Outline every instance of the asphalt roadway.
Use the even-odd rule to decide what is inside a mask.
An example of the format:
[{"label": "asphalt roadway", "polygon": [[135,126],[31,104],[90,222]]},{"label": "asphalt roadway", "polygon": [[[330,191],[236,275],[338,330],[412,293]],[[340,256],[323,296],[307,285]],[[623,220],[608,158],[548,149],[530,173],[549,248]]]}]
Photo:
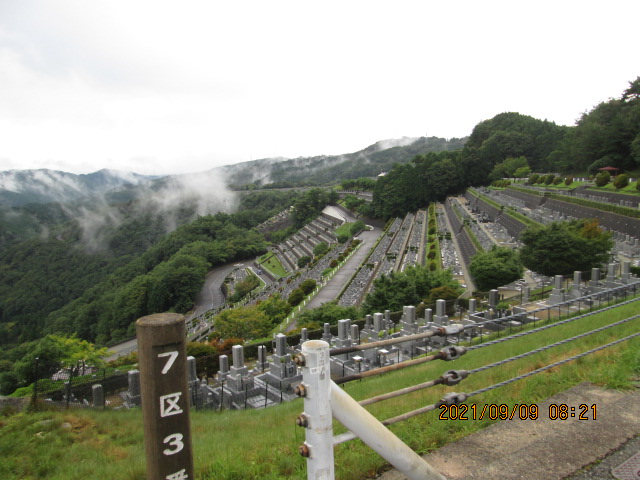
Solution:
[{"label": "asphalt roadway", "polygon": [[375,242],[382,232],[382,229],[375,227],[374,230],[361,232],[357,237],[363,242],[359,248],[345,263],[318,293],[304,308],[309,309],[317,308],[323,304],[337,299],[338,296],[346,283],[355,272],[371,249]]},{"label": "asphalt roadway", "polygon": [[[540,415],[537,420],[505,420],[432,452],[423,457],[429,464],[449,480],[475,480],[480,479],[517,480],[535,480],[640,479],[640,388],[628,393],[604,389],[589,383],[584,383],[538,403]],[[550,420],[550,404],[575,406],[575,418]],[[588,420],[578,420],[578,413],[580,404],[597,405],[597,415],[595,420],[590,408],[587,414]],[[407,478],[395,470],[391,470],[379,476],[380,480],[401,480]]]},{"label": "asphalt roadway", "polygon": [[[236,267],[250,265],[253,259],[228,264],[212,269],[207,275],[203,287],[196,298],[196,306],[193,312],[184,318],[187,322],[193,318],[198,316],[210,309],[215,308],[223,304],[225,300],[220,288],[226,276]],[[111,361],[137,350],[137,340],[134,338],[108,348],[112,353],[106,360]]]}]

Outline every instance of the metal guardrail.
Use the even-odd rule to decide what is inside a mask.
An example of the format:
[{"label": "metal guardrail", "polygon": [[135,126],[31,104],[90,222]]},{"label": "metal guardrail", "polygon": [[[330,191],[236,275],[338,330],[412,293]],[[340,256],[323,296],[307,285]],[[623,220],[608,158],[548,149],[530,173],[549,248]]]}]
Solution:
[{"label": "metal guardrail", "polygon": [[[448,393],[438,402],[380,422],[362,407],[366,405],[390,399],[436,385],[456,385],[470,375],[589,336],[640,318],[636,315],[554,343],[468,371],[464,370],[449,370],[439,378],[357,402],[337,385],[342,382],[379,374],[388,369],[395,370],[437,359],[452,360],[471,350],[516,338],[592,315],[596,312],[591,312],[548,325],[467,348],[458,345],[446,347],[436,354],[343,378],[335,382],[330,379],[330,356],[352,353],[372,348],[380,348],[399,343],[441,335],[457,335],[466,328],[462,325],[453,325],[425,333],[347,347],[330,349],[328,342],[320,340],[306,341],[302,346],[302,352],[293,359],[302,369],[303,383],[296,388],[296,393],[304,398],[304,410],[295,423],[305,428],[305,441],[300,448],[300,454],[307,458],[307,479],[334,479],[333,446],[353,439],[359,438],[410,479],[446,479],[385,427],[437,409],[444,405],[455,405],[463,403],[471,397],[517,381],[623,342],[640,336],[640,331],[600,346],[503,381],[469,393]],[[333,437],[332,418],[339,421],[350,431]],[[621,303],[626,304],[637,302],[640,298],[634,298]],[[631,284],[634,294],[637,284]],[[615,308],[610,306],[603,309]]]}]

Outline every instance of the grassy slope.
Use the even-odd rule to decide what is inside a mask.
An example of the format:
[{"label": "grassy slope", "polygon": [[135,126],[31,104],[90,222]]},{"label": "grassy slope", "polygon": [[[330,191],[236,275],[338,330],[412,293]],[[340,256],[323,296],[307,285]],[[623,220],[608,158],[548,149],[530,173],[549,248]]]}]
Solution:
[{"label": "grassy slope", "polygon": [[[93,478],[101,471],[101,477],[128,480],[144,480],[144,452],[140,411],[99,412],[78,411],[12,415],[0,420],[0,473],[3,479],[38,478],[67,480]],[[304,409],[301,400],[265,410],[241,412],[191,412],[196,478],[200,480],[305,478],[305,460],[298,456],[297,449],[304,439],[304,430],[294,425],[295,417]],[[640,373],[640,339],[636,338],[587,357],[472,398],[467,403],[479,403],[478,412],[484,403],[533,403],[584,381],[589,381],[612,388],[629,388]],[[450,369],[471,369],[578,334],[638,313],[638,302],[515,340],[471,352],[453,363],[436,362],[346,385],[346,391],[358,400],[433,379]],[[437,387],[367,407],[380,420],[436,402],[448,391],[469,392],[490,385],[640,330],[640,318],[623,325],[520,360],[473,375],[455,387]],[[447,421],[438,419],[438,412],[432,412],[390,427],[398,436],[421,454],[491,424],[489,420]],[[336,478],[349,480],[362,479],[384,468],[386,462],[357,440],[336,447]],[[336,434],[344,430],[335,424]]]}]

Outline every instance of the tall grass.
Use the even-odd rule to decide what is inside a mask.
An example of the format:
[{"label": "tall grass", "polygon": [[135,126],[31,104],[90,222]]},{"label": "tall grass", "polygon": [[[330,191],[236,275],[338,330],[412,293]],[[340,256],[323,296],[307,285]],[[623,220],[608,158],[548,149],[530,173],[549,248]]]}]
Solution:
[{"label": "tall grass", "polygon": [[[95,412],[88,411],[24,413],[7,416],[0,420],[0,476],[4,479],[62,479],[66,480],[96,478],[131,480],[142,480],[146,476],[140,411]],[[229,479],[298,479],[306,477],[305,460],[296,453],[304,438],[304,429],[295,426],[294,420],[304,407],[301,400],[264,410],[209,412],[192,412],[191,416],[196,476],[198,480]],[[636,338],[570,363],[469,399],[468,404],[477,403],[479,410],[484,404],[505,403],[510,405],[537,402],[584,381],[617,389],[629,389],[640,376],[640,339]],[[434,379],[449,369],[471,369],[522,353],[637,314],[638,304],[634,303],[517,339],[472,351],[455,362],[434,362],[344,385],[347,392],[357,400]],[[380,420],[438,402],[448,391],[470,392],[505,380],[640,330],[640,318],[614,328],[495,368],[472,375],[455,387],[436,387],[366,407]],[[439,420],[437,410],[390,427],[392,431],[419,453],[425,453],[494,423],[489,420]],[[364,479],[386,468],[385,461],[358,439],[335,447],[336,477],[342,480]],[[334,433],[342,432],[345,428],[335,423]]]}]

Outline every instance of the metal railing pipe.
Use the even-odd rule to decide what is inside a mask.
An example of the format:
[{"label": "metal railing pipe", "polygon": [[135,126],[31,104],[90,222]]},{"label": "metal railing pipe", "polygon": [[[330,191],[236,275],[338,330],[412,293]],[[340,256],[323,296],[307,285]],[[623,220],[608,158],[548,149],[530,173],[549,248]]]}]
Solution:
[{"label": "metal railing pipe", "polygon": [[347,347],[333,348],[330,351],[330,355],[332,356],[356,352],[374,348],[380,348],[401,343],[404,343],[427,338],[434,336],[439,336],[454,335],[460,333],[464,330],[464,326],[461,324],[453,324],[445,327],[439,327],[433,330],[427,332],[399,337],[380,341],[361,344]]},{"label": "metal railing pipe", "polygon": [[331,382],[331,408],[333,416],[371,448],[384,458],[403,474],[411,480],[447,480],[439,473],[365,409],[333,382]]},{"label": "metal railing pipe", "polygon": [[436,354],[423,357],[370,370],[361,373],[345,376],[335,380],[335,384],[342,384],[351,381],[378,375],[391,371],[395,371],[439,359],[446,360],[452,360],[457,358],[466,352],[466,348],[459,346],[450,346],[445,348]]}]

